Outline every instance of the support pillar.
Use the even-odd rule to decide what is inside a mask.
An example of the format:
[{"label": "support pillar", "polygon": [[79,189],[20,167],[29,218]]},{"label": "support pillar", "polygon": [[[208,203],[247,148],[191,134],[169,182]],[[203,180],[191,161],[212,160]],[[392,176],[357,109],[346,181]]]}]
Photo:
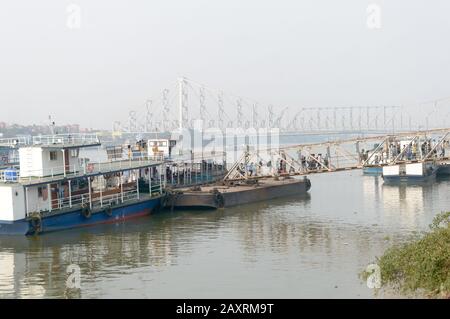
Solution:
[{"label": "support pillar", "polygon": [[151,199],[152,196],[152,167],[149,167],[149,195]]},{"label": "support pillar", "polygon": [[121,199],[121,203],[125,202],[124,201],[123,190],[123,172],[120,172],[120,187]]},{"label": "support pillar", "polygon": [[162,195],[162,187],[163,189],[162,185],[163,171],[163,165],[160,165],[160,171],[161,169],[160,176],[160,192]]},{"label": "support pillar", "polygon": [[100,207],[103,207],[103,193],[102,189],[103,185],[100,185],[99,191],[100,195]]},{"label": "support pillar", "polygon": [[71,180],[68,180],[68,185],[69,201],[69,206],[71,209],[72,205],[72,195],[71,184]]},{"label": "support pillar", "polygon": [[65,153],[65,149],[62,149],[63,165],[63,174],[65,178],[66,176],[66,160]]},{"label": "support pillar", "polygon": [[29,209],[28,196],[28,187],[25,187],[25,193],[24,191],[25,197],[25,216],[27,217],[29,213]]},{"label": "support pillar", "polygon": [[89,198],[89,206],[91,210],[92,208],[92,199],[91,184],[91,179],[92,178],[88,177],[88,182]]},{"label": "support pillar", "polygon": [[48,205],[49,211],[50,213],[52,210],[52,199],[51,184],[47,184],[48,199],[49,207]]},{"label": "support pillar", "polygon": [[138,201],[140,199],[139,186],[139,171],[138,171],[136,181],[137,193],[137,197]]}]

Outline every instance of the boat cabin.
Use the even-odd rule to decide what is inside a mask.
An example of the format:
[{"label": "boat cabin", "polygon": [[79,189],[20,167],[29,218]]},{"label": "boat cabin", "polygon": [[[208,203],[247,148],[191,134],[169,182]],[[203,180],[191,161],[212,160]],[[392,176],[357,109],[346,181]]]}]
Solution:
[{"label": "boat cabin", "polygon": [[20,177],[40,177],[60,175],[65,175],[69,172],[74,172],[80,170],[79,152],[79,148],[65,148],[59,149],[54,147],[42,146],[27,146],[19,149]]},{"label": "boat cabin", "polygon": [[149,139],[147,143],[148,147],[148,153],[149,157],[160,158],[170,158],[172,155],[172,151],[173,149],[176,145],[176,140],[164,139]]},{"label": "boat cabin", "polygon": [[[63,180],[66,176],[79,173],[82,168],[82,164],[79,158],[79,152],[80,148],[100,145],[99,141],[94,134],[64,135],[38,136],[22,144],[18,149],[18,168],[9,167],[0,170],[0,221],[13,221],[25,218],[28,210],[36,211],[51,210],[58,207],[57,199],[68,193],[68,182]],[[84,187],[82,182],[74,181],[71,186],[71,192],[75,192]]]}]

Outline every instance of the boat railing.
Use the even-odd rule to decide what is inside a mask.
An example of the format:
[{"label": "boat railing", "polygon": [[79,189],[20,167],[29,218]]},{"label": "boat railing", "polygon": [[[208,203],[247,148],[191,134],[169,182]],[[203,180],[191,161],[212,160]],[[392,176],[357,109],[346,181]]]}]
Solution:
[{"label": "boat railing", "polygon": [[97,134],[91,133],[68,133],[66,134],[45,135],[37,136],[32,136],[32,145],[49,146],[56,145],[68,146],[75,145],[73,146],[84,145],[94,145],[101,144]]},{"label": "boat railing", "polygon": [[122,156],[128,159],[136,159],[140,158],[145,159],[150,159],[156,161],[162,161],[164,160],[172,162],[191,162],[212,161],[222,159],[226,156],[226,152],[218,151],[191,152],[184,152],[179,154],[168,156],[162,153],[160,153],[149,155],[147,151],[127,149],[125,148],[122,153]]},{"label": "boat railing", "polygon": [[[92,194],[84,193],[70,196],[66,196],[59,198],[51,199],[48,204],[48,207],[40,207],[36,210],[41,211],[46,211],[57,212],[61,210],[66,209],[85,207],[92,207],[92,209],[96,209],[113,206],[132,201],[138,200],[143,194],[139,193],[138,189],[134,189],[121,192],[119,192],[112,194],[102,196],[98,196],[98,192],[94,198]],[[155,194],[157,189],[161,188],[157,185],[155,185],[152,194]]]},{"label": "boat railing", "polygon": [[217,159],[222,159],[228,154],[224,151],[217,151],[211,150],[213,151],[193,152],[180,152],[179,154],[173,155],[167,158],[169,160],[182,162],[193,161],[195,162],[204,160],[205,161]]},{"label": "boat railing", "polygon": [[30,143],[30,139],[27,137],[15,137],[13,138],[0,138],[0,146],[3,147],[11,147],[11,148],[23,146],[27,145]]},{"label": "boat railing", "polygon": [[71,146],[96,145],[101,144],[97,134],[93,133],[65,133],[67,134],[40,135],[31,137],[27,136],[23,136],[10,138],[0,138],[0,147],[9,147],[13,148],[25,146],[52,146],[56,145],[61,146]]},{"label": "boat railing", "polygon": [[147,152],[143,151],[131,150],[129,151],[125,149],[123,152],[123,157],[118,159],[116,157],[115,161],[120,160],[135,160],[139,159],[146,160],[161,161],[165,160],[165,156],[163,154],[157,155],[149,155]]},{"label": "boat railing", "polygon": [[0,182],[7,183],[16,183],[19,181],[20,177],[20,173],[18,169],[14,168],[8,168],[0,170]]},{"label": "boat railing", "polygon": [[65,178],[82,177],[86,175],[98,175],[104,173],[109,173],[137,169],[146,166],[153,166],[159,162],[148,158],[135,158],[137,159],[120,160],[104,162],[88,162],[81,164],[76,164],[68,166],[60,166],[35,170],[25,170],[20,178],[18,178],[14,181],[27,182],[41,182],[50,181],[59,178]]},{"label": "boat railing", "polygon": [[[92,199],[92,207],[95,208],[100,208],[113,206],[118,205],[122,203],[131,201],[139,199],[139,195],[137,190],[133,188],[133,190],[126,191],[122,193],[117,193],[99,197]],[[89,202],[85,203],[89,205]]]}]

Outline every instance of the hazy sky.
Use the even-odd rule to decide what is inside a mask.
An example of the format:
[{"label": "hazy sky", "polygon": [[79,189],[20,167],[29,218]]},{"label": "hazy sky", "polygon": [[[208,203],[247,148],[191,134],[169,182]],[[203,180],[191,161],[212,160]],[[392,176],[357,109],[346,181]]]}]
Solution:
[{"label": "hazy sky", "polygon": [[[178,76],[185,76],[214,87],[244,95],[265,103],[292,106],[393,105],[412,103],[450,96],[450,0],[392,0],[386,1],[344,0],[276,1],[254,0],[160,0],[72,0],[11,0],[2,2],[0,9],[0,121],[27,123],[45,123],[51,113],[58,124],[79,122],[82,126],[110,128],[112,121],[125,119],[130,109],[142,104],[145,99],[159,97],[163,88],[172,86]],[[73,2],[81,7],[81,22],[79,30],[67,27],[67,6]],[[367,28],[367,8],[373,2],[381,7],[381,29]]]}]

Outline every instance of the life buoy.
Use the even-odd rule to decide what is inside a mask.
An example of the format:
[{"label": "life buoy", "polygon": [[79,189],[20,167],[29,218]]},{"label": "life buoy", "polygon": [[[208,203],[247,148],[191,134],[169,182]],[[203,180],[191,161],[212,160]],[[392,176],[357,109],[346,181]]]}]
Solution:
[{"label": "life buoy", "polygon": [[87,206],[86,206],[82,208],[81,213],[86,219],[88,219],[92,216],[92,212],[90,208]]},{"label": "life buoy", "polygon": [[308,179],[306,179],[306,190],[308,191],[311,187],[311,181]]}]

